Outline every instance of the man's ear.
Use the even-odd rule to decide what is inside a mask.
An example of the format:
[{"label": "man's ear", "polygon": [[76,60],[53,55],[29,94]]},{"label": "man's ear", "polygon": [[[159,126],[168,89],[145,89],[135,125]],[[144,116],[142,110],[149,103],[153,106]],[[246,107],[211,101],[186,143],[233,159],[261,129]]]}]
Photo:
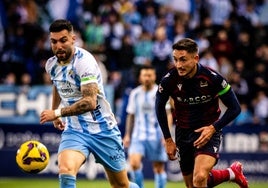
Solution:
[{"label": "man's ear", "polygon": [[199,55],[195,55],[194,59],[195,59],[197,63],[199,60]]},{"label": "man's ear", "polygon": [[72,44],[74,44],[76,39],[76,35],[72,35]]}]

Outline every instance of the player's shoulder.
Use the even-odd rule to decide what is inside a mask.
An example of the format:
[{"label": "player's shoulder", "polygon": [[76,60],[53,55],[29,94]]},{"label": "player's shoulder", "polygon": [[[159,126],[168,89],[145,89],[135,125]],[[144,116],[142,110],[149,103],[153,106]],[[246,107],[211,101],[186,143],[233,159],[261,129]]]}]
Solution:
[{"label": "player's shoulder", "polygon": [[205,75],[212,78],[222,77],[222,75],[220,73],[209,67],[201,65],[202,64],[198,64],[198,71],[199,73],[197,74],[201,75]]},{"label": "player's shoulder", "polygon": [[50,57],[49,59],[47,59],[45,67],[47,71],[48,70],[51,69],[57,62],[57,57],[55,56]]},{"label": "player's shoulder", "polygon": [[132,89],[131,91],[132,95],[142,92],[142,87],[143,86],[139,85],[138,86]]},{"label": "player's shoulder", "polygon": [[57,57],[55,56],[53,56],[47,59],[47,64],[51,64],[57,62]]},{"label": "player's shoulder", "polygon": [[178,76],[178,73],[175,67],[174,67],[170,69],[169,69],[167,73],[162,77],[161,82],[167,82],[171,80],[172,81],[173,80],[177,80]]},{"label": "player's shoulder", "polygon": [[93,67],[97,67],[98,65],[96,60],[93,55],[94,54],[92,54],[88,51],[87,50],[80,47],[75,47],[75,55],[74,53],[75,59],[74,63],[75,67],[79,66],[83,68],[84,67],[90,66]]},{"label": "player's shoulder", "polygon": [[87,50],[80,47],[77,47],[76,45],[75,50],[75,55],[78,59],[85,58],[86,56],[86,58],[90,57],[90,58],[94,56],[88,51]]}]

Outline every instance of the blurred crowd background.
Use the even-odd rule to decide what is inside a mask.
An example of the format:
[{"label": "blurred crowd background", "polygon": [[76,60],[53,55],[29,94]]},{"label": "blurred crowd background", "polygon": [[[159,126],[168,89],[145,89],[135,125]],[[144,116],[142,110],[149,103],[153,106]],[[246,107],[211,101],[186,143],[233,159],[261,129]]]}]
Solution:
[{"label": "blurred crowd background", "polygon": [[114,101],[115,111],[121,123],[129,91],[138,84],[137,73],[140,66],[146,64],[152,64],[157,70],[158,81],[172,65],[172,44],[182,38],[189,37],[193,39],[198,43],[200,50],[200,63],[216,70],[226,77],[231,84],[241,104],[242,112],[232,125],[242,125],[246,123],[251,123],[257,126],[268,126],[268,0],[124,0],[0,0],[0,84],[5,86],[10,85],[27,86],[52,84],[44,69],[45,62],[52,54],[50,47],[48,35],[48,27],[53,20],[60,18],[67,18],[73,23],[77,37],[76,44],[89,50],[96,58],[101,68],[105,84],[113,85],[114,91]]}]

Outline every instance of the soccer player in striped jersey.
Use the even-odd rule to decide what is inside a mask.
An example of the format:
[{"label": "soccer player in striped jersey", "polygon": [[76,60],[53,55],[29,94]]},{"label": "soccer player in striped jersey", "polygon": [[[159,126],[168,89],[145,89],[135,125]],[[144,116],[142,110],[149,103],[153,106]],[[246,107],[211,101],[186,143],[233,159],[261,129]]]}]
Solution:
[{"label": "soccer player in striped jersey", "polygon": [[121,135],[116,121],[109,104],[105,97],[100,70],[94,57],[87,51],[74,45],[75,41],[75,36],[72,24],[67,20],[60,19],[53,22],[50,26],[50,43],[54,56],[48,59],[45,67],[53,82],[52,105],[52,109],[48,109],[43,111],[40,116],[40,123],[43,124],[47,122],[52,121],[56,129],[63,130],[60,145],[58,151],[59,178],[60,188],[76,188],[76,176],[81,166],[85,161],[91,152],[94,155],[97,162],[101,163],[104,167],[111,187],[116,188],[138,188],[136,184],[129,182],[126,169],[126,160]]},{"label": "soccer player in striped jersey", "polygon": [[[199,64],[198,46],[194,40],[186,38],[173,44],[173,51],[174,67],[161,79],[156,96],[156,103],[155,107],[158,120],[165,138],[166,146],[166,151],[170,160],[176,160],[177,156],[176,153],[179,149],[180,160],[179,163],[182,171],[185,184],[189,188],[198,188],[213,187],[225,181],[231,180],[236,183],[242,188],[248,188],[248,183],[242,171],[242,164],[238,161],[233,163],[229,168],[222,170],[214,170],[213,167],[217,162],[219,155],[219,149],[222,136],[222,128],[234,120],[241,111],[239,103],[232,89],[226,80],[218,73]],[[176,124],[175,137],[175,143],[172,139],[165,114],[165,105],[170,96],[174,102]],[[227,108],[227,109],[220,118],[221,112],[219,106],[219,98]]]},{"label": "soccer player in striped jersey", "polygon": [[[167,176],[165,170],[165,162],[168,160],[164,145],[164,138],[157,120],[155,110],[155,95],[158,87],[155,82],[156,80],[156,71],[154,67],[150,66],[141,66],[139,73],[139,79],[140,85],[133,89],[130,94],[126,111],[127,111],[126,129],[125,134],[123,139],[124,145],[128,150],[128,158],[130,165],[131,169],[130,173],[131,179],[136,183],[142,188],[144,187],[143,183],[142,163],[142,159],[145,158],[152,163],[153,170],[154,174],[155,188],[164,188],[166,184],[167,180]],[[167,113],[171,118],[171,111],[167,107]]]}]

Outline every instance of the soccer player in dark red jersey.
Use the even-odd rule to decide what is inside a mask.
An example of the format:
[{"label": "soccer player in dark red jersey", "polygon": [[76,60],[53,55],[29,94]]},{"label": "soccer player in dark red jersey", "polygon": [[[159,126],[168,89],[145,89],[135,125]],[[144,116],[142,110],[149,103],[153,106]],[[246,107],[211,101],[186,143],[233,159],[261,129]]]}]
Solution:
[{"label": "soccer player in dark red jersey", "polygon": [[[218,73],[199,64],[198,46],[193,39],[185,38],[172,45],[173,51],[174,66],[161,80],[156,96],[156,114],[164,136],[166,144],[166,151],[170,160],[175,160],[178,158],[176,154],[177,149],[181,158],[179,162],[183,177],[187,188],[200,188],[213,187],[221,183],[229,180],[235,182],[242,188],[248,188],[248,183],[242,171],[242,164],[236,160],[229,168],[222,170],[214,170],[213,168],[219,157],[219,149],[222,136],[222,128],[235,119],[241,110],[240,105],[231,87],[226,80]],[[165,111],[166,103],[170,97],[174,100],[174,106],[176,123],[175,138],[175,143],[171,136]],[[220,118],[219,98],[227,108],[227,109]]]}]

